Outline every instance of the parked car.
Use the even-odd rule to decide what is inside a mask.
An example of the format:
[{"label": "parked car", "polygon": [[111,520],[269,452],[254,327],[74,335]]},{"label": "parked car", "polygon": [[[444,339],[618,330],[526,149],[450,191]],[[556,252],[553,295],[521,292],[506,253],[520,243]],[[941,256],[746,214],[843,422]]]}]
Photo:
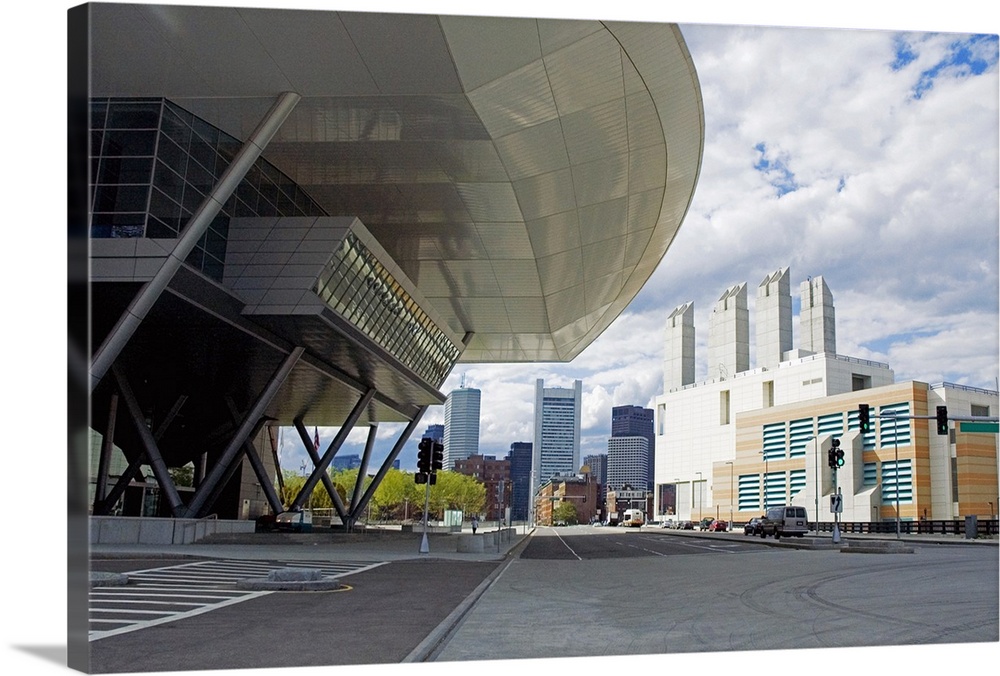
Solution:
[{"label": "parked car", "polygon": [[744,525],[744,534],[753,536],[756,535],[760,535],[762,526],[762,518],[755,517]]},{"label": "parked car", "polygon": [[714,520],[710,517],[706,517],[701,520],[698,524],[697,529],[703,531],[709,530],[709,527]]},{"label": "parked car", "polygon": [[661,523],[661,527],[667,529],[671,529],[676,528],[676,522],[672,519],[667,519]]},{"label": "parked car", "polygon": [[716,519],[712,521],[708,528],[709,531],[716,532],[726,532],[728,528],[728,522],[721,520]]},{"label": "parked car", "polygon": [[693,522],[689,520],[684,521],[680,522],[678,528],[684,530],[693,530],[694,526]]}]

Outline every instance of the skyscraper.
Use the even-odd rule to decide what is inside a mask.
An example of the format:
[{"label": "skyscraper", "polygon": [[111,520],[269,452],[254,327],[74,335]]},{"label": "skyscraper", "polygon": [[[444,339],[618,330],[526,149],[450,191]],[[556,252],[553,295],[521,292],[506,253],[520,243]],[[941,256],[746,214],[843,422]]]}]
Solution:
[{"label": "skyscraper", "polygon": [[533,460],[533,494],[538,487],[556,475],[572,475],[578,471],[580,464],[580,430],[582,381],[576,379],[572,388],[544,388],[544,379],[536,379]]},{"label": "skyscraper", "polygon": [[605,487],[607,479],[608,459],[607,454],[603,453],[593,455],[589,455],[584,458],[583,465],[589,466],[592,479]]},{"label": "skyscraper", "polygon": [[649,448],[647,438],[640,436],[614,436],[608,439],[607,483],[605,487],[606,491],[618,491],[627,486],[633,489],[640,490],[647,487],[649,482],[648,466]]},{"label": "skyscraper", "polygon": [[633,487],[637,489],[644,487],[648,490],[652,490],[654,479],[655,438],[654,433],[653,410],[634,405],[612,407],[612,437],[625,437],[638,436],[647,439],[647,455],[646,459],[647,483],[632,483]]},{"label": "skyscraper", "polygon": [[465,459],[479,452],[480,408],[481,390],[462,386],[448,394],[445,404],[444,444],[444,456],[443,461],[444,469],[452,469],[456,460]]},{"label": "skyscraper", "polygon": [[508,456],[510,463],[510,479],[512,484],[511,499],[511,521],[523,521],[528,519],[529,513],[529,504],[532,461],[532,442],[512,442]]},{"label": "skyscraper", "polygon": [[421,438],[429,438],[441,442],[443,445],[444,439],[444,434],[445,426],[442,424],[431,424],[426,429]]}]

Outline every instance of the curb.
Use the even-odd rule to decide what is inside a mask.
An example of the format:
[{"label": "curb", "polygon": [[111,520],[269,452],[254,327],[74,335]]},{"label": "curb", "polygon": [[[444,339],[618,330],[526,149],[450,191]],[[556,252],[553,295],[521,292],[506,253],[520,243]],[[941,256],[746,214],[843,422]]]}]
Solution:
[{"label": "curb", "polygon": [[442,650],[456,630],[465,616],[485,593],[514,561],[519,557],[520,553],[527,545],[530,537],[534,531],[533,527],[529,532],[522,536],[520,542],[505,553],[501,564],[483,580],[469,596],[464,600],[405,657],[400,663],[432,662],[438,653]]}]

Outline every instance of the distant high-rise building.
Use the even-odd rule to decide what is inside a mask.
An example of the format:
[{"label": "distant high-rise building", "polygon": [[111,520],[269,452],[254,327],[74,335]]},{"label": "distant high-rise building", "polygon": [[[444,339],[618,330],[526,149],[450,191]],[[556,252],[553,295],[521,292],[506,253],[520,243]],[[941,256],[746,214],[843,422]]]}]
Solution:
[{"label": "distant high-rise building", "polygon": [[443,463],[444,469],[453,469],[455,461],[466,458],[479,453],[480,409],[481,391],[475,388],[461,387],[449,393],[446,399],[445,410],[444,436],[443,440],[444,452]]},{"label": "distant high-rise building", "polygon": [[430,438],[443,444],[444,440],[445,428],[444,424],[432,424],[427,427],[421,438]]},{"label": "distant high-rise building", "polygon": [[344,456],[338,455],[334,456],[331,465],[334,470],[347,470],[361,467],[361,456],[357,454],[342,455]]},{"label": "distant high-rise building", "polygon": [[584,458],[583,465],[589,467],[592,479],[603,486],[606,485],[607,476],[608,460],[607,454],[599,453],[600,454],[589,455]]},{"label": "distant high-rise building", "polygon": [[582,381],[576,380],[572,388],[544,388],[544,379],[536,379],[533,458],[533,494],[538,487],[557,475],[567,476],[576,474],[580,466],[580,434]]},{"label": "distant high-rise building", "polygon": [[647,489],[649,482],[648,464],[649,450],[649,444],[647,438],[640,436],[617,436],[608,439],[608,473],[605,491],[618,491],[627,486],[633,489]]},{"label": "distant high-rise building", "polygon": [[647,484],[633,484],[633,489],[645,488],[652,491],[654,478],[655,441],[654,428],[654,410],[632,405],[612,407],[612,437],[642,436],[647,440]]},{"label": "distant high-rise building", "polygon": [[526,521],[529,517],[529,507],[531,491],[532,442],[512,442],[508,456],[510,463],[510,477],[512,490],[511,505],[511,521]]}]

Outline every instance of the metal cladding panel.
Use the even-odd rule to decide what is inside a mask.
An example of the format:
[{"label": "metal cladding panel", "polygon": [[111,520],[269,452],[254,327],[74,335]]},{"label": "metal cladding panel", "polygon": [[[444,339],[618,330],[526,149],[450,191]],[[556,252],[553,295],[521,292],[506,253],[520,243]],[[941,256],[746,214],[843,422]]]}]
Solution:
[{"label": "metal cladding panel", "polygon": [[[359,218],[455,334],[496,335],[487,347],[473,340],[462,360],[570,360],[605,329],[631,300],[662,258],[688,208],[700,168],[704,129],[701,94],[692,62],[677,27],[668,24],[305,11],[241,8],[162,7],[103,4],[93,6],[93,96],[164,96],[240,140],[248,137],[280,91],[293,90],[304,96],[265,151],[265,156],[331,215]],[[536,275],[514,273],[531,267],[514,261],[536,261]],[[605,241],[614,255],[596,255]],[[494,328],[508,323],[506,341]],[[544,322],[554,334],[540,340]],[[280,264],[271,251],[268,264]]]}]

